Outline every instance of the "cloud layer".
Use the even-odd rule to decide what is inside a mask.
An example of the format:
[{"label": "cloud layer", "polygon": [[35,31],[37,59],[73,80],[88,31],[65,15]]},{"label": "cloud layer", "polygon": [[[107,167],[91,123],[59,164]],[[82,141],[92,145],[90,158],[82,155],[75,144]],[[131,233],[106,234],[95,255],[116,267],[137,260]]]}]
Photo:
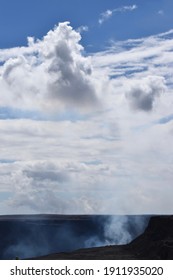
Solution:
[{"label": "cloud layer", "polygon": [[1,196],[0,207],[1,213],[58,213],[67,214],[71,213],[108,214],[145,214],[172,213],[172,167],[173,163],[171,152],[173,131],[172,127],[173,81],[172,69],[173,63],[173,31],[146,38],[113,43],[108,50],[87,56],[79,43],[81,36],[67,23],[62,23],[49,32],[42,40],[28,39],[28,47],[0,50],[0,58],[1,62],[0,71],[0,134],[1,156],[0,162]]}]

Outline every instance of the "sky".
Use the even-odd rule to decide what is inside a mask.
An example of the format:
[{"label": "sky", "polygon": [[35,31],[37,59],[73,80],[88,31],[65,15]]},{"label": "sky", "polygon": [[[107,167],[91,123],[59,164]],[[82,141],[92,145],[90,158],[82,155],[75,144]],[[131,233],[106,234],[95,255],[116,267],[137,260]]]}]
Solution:
[{"label": "sky", "polygon": [[0,214],[29,214],[40,213],[75,214],[172,214],[173,178],[172,167],[173,107],[173,20],[172,16],[173,4],[171,0],[136,1],[126,0],[85,1],[77,0],[52,0],[22,1],[0,0],[0,182]]}]

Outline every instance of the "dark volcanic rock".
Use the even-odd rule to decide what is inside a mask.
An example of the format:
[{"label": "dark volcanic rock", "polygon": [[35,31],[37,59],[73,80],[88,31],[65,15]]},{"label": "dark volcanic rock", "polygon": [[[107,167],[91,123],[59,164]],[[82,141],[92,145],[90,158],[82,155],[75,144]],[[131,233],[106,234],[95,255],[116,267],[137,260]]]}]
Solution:
[{"label": "dark volcanic rock", "polygon": [[143,234],[138,237],[130,243],[126,245],[120,245],[101,247],[77,250],[72,252],[65,253],[61,253],[53,254],[36,258],[37,259],[63,260],[64,259],[84,260],[91,259],[96,260],[103,259],[107,260],[124,259],[128,260],[139,259],[173,259],[173,216],[155,216],[150,219],[148,226]]},{"label": "dark volcanic rock", "polygon": [[149,222],[148,226],[143,234],[141,235],[129,244],[129,248],[137,255],[139,259],[173,259],[173,216],[155,216],[157,217],[152,217]]}]

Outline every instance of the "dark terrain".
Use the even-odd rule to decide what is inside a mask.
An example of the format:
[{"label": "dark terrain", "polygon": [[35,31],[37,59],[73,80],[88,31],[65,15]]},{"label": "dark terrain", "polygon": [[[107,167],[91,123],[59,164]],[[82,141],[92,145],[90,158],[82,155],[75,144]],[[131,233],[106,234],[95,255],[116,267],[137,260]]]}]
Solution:
[{"label": "dark terrain", "polygon": [[74,251],[81,248],[86,248],[110,245],[111,244],[126,244],[141,234],[147,226],[149,220],[149,216],[143,215],[127,215],[125,216],[111,215],[45,215],[10,215],[0,216],[0,259],[15,259],[16,257],[20,259],[27,259],[60,252],[67,252]]},{"label": "dark terrain", "polygon": [[76,215],[12,215],[4,216],[0,216],[0,259],[14,259],[17,257],[21,259],[57,252],[66,251],[71,251],[79,248],[86,247],[86,241],[92,236],[97,236],[102,244],[104,241],[103,231],[104,221],[108,219],[108,216],[98,216]]},{"label": "dark terrain", "polygon": [[[150,216],[134,216],[84,215],[12,215],[8,216],[0,216],[0,259],[15,259],[16,257],[20,259],[46,259],[53,260],[72,259],[76,260],[81,259],[93,259],[97,260],[102,259],[167,259],[173,260],[173,216],[154,216],[150,218]],[[127,244],[125,245],[116,245],[118,244]],[[124,239],[120,239],[123,235]]]},{"label": "dark terrain", "polygon": [[82,249],[71,252],[53,254],[37,258],[37,259],[58,260],[68,259],[71,260],[91,260],[89,259],[98,260],[104,259],[107,260],[113,260],[117,259],[122,260],[137,260],[144,259],[153,260],[151,259],[160,260],[173,260],[173,216],[154,216],[156,217],[151,217],[148,225],[144,233],[128,244],[127,245],[123,245],[107,246],[94,248]]}]

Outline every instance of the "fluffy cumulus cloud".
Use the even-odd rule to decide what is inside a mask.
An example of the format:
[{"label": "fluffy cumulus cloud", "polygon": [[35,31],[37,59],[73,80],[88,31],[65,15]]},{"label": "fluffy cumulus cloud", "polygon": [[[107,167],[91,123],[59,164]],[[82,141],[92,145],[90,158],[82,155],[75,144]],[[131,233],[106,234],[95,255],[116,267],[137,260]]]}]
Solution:
[{"label": "fluffy cumulus cloud", "polygon": [[66,104],[72,104],[78,106],[91,106],[96,103],[96,90],[92,81],[92,69],[88,59],[81,55],[82,50],[83,50],[82,46],[77,43],[81,40],[79,33],[73,31],[71,27],[67,26],[67,24],[62,24],[54,31],[48,33],[44,40],[42,52],[44,57],[48,60],[47,68],[47,72],[49,76],[48,89],[48,93],[51,98],[54,102],[61,100]]},{"label": "fluffy cumulus cloud", "polygon": [[1,98],[1,106],[7,106],[11,105],[20,107],[22,106],[33,109],[33,99],[35,108],[42,110],[43,108],[50,107],[50,109],[59,109],[63,107],[73,106],[76,109],[89,108],[94,107],[97,103],[97,98],[96,89],[92,72],[92,67],[89,59],[83,55],[83,48],[79,43],[81,37],[79,33],[73,30],[71,26],[67,23],[61,23],[49,32],[42,40],[34,40],[34,38],[28,38],[28,47],[19,48],[10,58],[11,50],[9,50],[9,59],[8,56],[8,49],[6,53],[7,57],[1,67],[0,85],[2,89]]},{"label": "fluffy cumulus cloud", "polygon": [[140,80],[136,80],[138,81],[133,80],[127,94],[127,98],[128,98],[132,107],[133,108],[139,110],[147,111],[151,111],[153,108],[155,100],[162,94],[163,94],[166,88],[165,85],[165,81],[163,77],[157,76],[148,76]]},{"label": "fluffy cumulus cloud", "polygon": [[1,191],[0,209],[2,213],[60,213],[67,214],[71,213],[100,214],[143,214],[172,213],[172,167],[173,163],[171,152],[173,129],[172,105],[173,101],[173,77],[172,73],[173,59],[172,51],[173,37],[173,31],[145,38],[113,43],[109,49],[102,52],[95,53],[88,57],[80,43],[81,35],[67,23],[62,23],[49,32],[42,40],[28,39],[28,47],[0,50],[0,95],[0,146],[1,150],[0,167]]}]

